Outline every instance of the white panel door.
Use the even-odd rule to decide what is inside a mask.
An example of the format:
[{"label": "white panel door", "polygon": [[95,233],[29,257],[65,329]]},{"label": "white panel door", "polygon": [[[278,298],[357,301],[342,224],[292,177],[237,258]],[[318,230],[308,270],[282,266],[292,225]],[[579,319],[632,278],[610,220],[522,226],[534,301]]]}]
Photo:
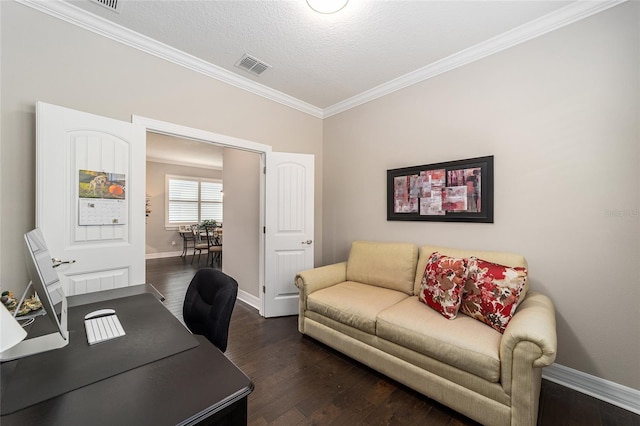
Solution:
[{"label": "white panel door", "polygon": [[[145,127],[40,102],[37,105],[36,200],[36,224],[43,232],[51,255],[64,261],[76,261],[56,268],[65,294],[72,295],[145,283],[145,213],[146,131]],[[100,178],[88,182],[88,177],[93,173]]]},{"label": "white panel door", "polygon": [[293,315],[298,313],[299,293],[294,281],[296,273],[314,267],[314,155],[270,152],[266,154],[265,245],[265,272],[264,305],[263,312],[265,317]]}]

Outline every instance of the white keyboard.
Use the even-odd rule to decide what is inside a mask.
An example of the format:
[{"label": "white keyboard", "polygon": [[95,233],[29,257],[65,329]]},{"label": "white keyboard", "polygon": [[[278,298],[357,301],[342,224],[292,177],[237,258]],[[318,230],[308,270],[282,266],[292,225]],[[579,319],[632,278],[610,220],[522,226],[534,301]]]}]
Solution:
[{"label": "white keyboard", "polygon": [[124,336],[125,332],[118,318],[115,314],[104,316],[91,319],[85,320],[85,328],[89,345],[91,345],[119,337]]}]

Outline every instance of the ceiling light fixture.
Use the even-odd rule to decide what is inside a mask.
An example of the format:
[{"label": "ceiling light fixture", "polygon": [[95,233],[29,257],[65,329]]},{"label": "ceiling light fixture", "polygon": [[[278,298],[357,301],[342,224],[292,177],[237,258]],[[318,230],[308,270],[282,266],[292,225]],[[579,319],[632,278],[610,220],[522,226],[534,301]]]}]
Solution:
[{"label": "ceiling light fixture", "polygon": [[306,0],[308,5],[315,11],[320,13],[327,14],[331,14],[337,12],[346,6],[349,0]]}]

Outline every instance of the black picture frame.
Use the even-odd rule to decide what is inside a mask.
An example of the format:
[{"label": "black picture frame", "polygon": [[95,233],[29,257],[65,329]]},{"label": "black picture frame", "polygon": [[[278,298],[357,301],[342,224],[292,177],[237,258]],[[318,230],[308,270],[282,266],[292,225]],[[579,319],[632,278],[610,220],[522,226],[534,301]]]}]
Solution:
[{"label": "black picture frame", "polygon": [[493,166],[494,156],[486,156],[474,158],[387,170],[387,221],[429,221],[494,223],[493,199],[494,183]]}]

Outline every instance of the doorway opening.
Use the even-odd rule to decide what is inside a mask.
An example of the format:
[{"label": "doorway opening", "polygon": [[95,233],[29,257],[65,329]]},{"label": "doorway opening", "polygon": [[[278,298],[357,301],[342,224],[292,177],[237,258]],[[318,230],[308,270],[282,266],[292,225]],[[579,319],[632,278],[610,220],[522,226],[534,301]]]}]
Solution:
[{"label": "doorway opening", "polygon": [[[215,220],[217,228],[223,224],[223,153],[227,149],[217,145],[149,132],[147,132],[146,161],[146,190],[147,202],[146,225],[146,259],[173,257],[177,255],[194,263],[194,252],[200,262],[204,256],[209,260],[218,260],[216,267],[221,268],[218,256],[212,256],[201,248],[207,244],[207,235],[193,234],[193,227],[203,224],[204,220]],[[199,250],[194,246],[197,241]]]},{"label": "doorway opening", "polygon": [[[143,117],[133,116],[132,123],[144,126],[154,136],[176,138],[192,144],[203,144],[203,148],[215,146],[221,150],[225,158],[223,168],[226,169],[222,178],[224,182],[224,254],[223,271],[249,287],[239,288],[238,299],[254,307],[262,314],[264,305],[263,294],[260,290],[264,282],[265,264],[264,234],[258,231],[265,225],[264,202],[264,190],[265,186],[263,170],[267,153],[272,151],[270,146]],[[257,194],[256,206],[246,206],[251,197],[246,197],[247,188],[242,187],[248,183],[254,187],[250,190]],[[248,158],[251,165],[253,177],[247,176],[248,170],[235,171],[237,163],[244,163]],[[246,227],[246,220],[253,220],[255,226]],[[257,268],[248,268],[247,265],[255,265]],[[157,209],[164,209],[164,205],[159,205]]]}]

